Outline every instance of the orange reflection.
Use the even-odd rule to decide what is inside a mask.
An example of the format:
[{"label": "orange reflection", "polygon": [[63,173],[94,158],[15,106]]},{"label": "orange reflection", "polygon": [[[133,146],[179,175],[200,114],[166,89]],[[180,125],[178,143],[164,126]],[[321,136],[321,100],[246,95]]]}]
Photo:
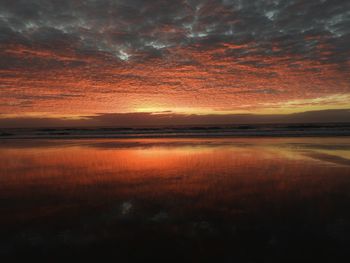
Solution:
[{"label": "orange reflection", "polygon": [[[305,199],[313,199],[318,195],[327,200],[328,194],[341,191],[341,185],[349,184],[350,161],[349,157],[350,143],[347,138],[322,139],[322,144],[318,138],[303,138],[257,139],[141,139],[111,140],[25,141],[3,141],[0,150],[0,198],[8,200],[26,200],[19,209],[15,206],[3,212],[2,222],[9,222],[45,216],[54,216],[64,213],[74,213],[75,210],[88,205],[98,206],[107,202],[125,202],[125,200],[143,200],[143,202],[156,202],[165,203],[175,198],[181,206],[167,207],[175,213],[179,210],[189,213],[206,210],[224,214],[228,217],[241,213],[254,213],[261,205],[266,203],[278,205]],[[325,201],[317,213],[322,213],[328,208]]]}]

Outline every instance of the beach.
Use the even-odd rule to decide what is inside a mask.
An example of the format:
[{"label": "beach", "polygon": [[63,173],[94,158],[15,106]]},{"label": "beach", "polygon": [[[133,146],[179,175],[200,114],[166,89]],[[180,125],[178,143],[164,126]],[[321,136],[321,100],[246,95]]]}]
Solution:
[{"label": "beach", "polygon": [[62,139],[4,139],[0,141],[0,224],[1,228],[0,247],[0,258],[17,260],[37,257],[53,263],[67,257],[94,260],[110,257],[121,262],[152,260],[160,260],[170,262],[228,262],[313,262],[319,260],[323,262],[340,262],[341,257],[349,255],[348,249],[350,229],[350,137],[340,137],[196,138]]}]

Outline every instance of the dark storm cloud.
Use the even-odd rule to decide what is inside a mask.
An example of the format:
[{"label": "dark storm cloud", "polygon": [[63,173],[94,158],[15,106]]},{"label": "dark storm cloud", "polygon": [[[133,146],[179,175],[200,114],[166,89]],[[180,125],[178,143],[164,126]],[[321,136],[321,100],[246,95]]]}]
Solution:
[{"label": "dark storm cloud", "polygon": [[[224,43],[247,44],[245,48],[227,51],[224,55],[234,58],[255,55],[281,56],[286,54],[297,55],[302,59],[310,59],[330,64],[344,65],[350,54],[350,2],[346,0],[310,0],[306,1],[294,0],[286,1],[280,0],[248,1],[250,0],[174,1],[154,0],[150,1],[130,0],[109,1],[109,0],[90,1],[2,0],[0,4],[0,44],[5,45],[21,45],[33,48],[43,47],[55,50],[71,50],[82,53],[86,52],[99,53],[124,61],[130,59],[143,60],[149,58],[166,56],[168,48],[200,45],[202,49],[218,48]],[[16,61],[22,58],[9,56],[3,60],[9,61],[8,67],[16,66]],[[24,65],[45,63],[40,61],[24,61]],[[263,66],[262,62],[252,61],[256,66]],[[75,66],[71,64],[58,64],[58,66]]]}]

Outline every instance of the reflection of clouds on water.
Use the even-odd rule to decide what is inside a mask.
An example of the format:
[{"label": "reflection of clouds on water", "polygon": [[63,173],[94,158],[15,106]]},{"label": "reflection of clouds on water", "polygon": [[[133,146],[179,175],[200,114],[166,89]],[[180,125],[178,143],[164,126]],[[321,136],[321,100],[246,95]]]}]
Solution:
[{"label": "reflection of clouds on water", "polygon": [[317,143],[289,143],[285,146],[292,148],[310,149],[325,150],[350,150],[350,138],[348,143],[345,142],[345,141],[340,144],[331,144],[325,143],[321,144]]},{"label": "reflection of clouds on water", "polygon": [[1,225],[5,227],[22,224],[6,236],[0,236],[0,255],[14,255],[23,247],[51,255],[52,250],[60,254],[63,248],[92,252],[103,254],[97,249],[107,245],[107,251],[116,251],[130,255],[141,245],[148,252],[164,245],[164,240],[168,240],[171,253],[183,244],[190,249],[197,243],[201,253],[216,247],[218,252],[222,247],[234,253],[242,248],[252,251],[250,243],[262,250],[271,251],[288,247],[293,243],[295,248],[301,243],[308,249],[311,241],[328,240],[346,246],[349,241],[349,188],[350,184],[349,169],[349,138],[257,138],[253,139],[239,138],[232,139],[124,140],[89,140],[53,141],[48,142],[31,140],[7,142],[0,145],[0,196],[8,202],[8,206],[0,206]]},{"label": "reflection of clouds on water", "polygon": [[[302,142],[287,143],[283,145],[280,145],[280,148],[284,148],[289,149],[289,152],[294,152],[295,154],[305,158],[305,157],[324,162],[327,164],[331,163],[339,165],[350,165],[350,139],[344,137],[342,143],[330,143],[327,139],[319,138],[319,142],[311,143],[300,143]],[[323,143],[320,143],[321,139]]]},{"label": "reflection of clouds on water", "polygon": [[334,163],[332,164],[345,165],[350,166],[350,159],[344,158],[340,156],[334,155],[318,152],[307,152],[305,155],[314,159],[321,160],[319,161]]},{"label": "reflection of clouds on water", "polygon": [[[216,235],[220,232],[219,225],[218,225],[213,222],[203,220],[201,221],[193,222],[192,225],[192,229],[191,233],[193,237],[198,236],[211,236]],[[226,230],[226,225],[225,228]]]},{"label": "reflection of clouds on water", "polygon": [[169,217],[167,213],[162,211],[154,215],[151,219],[152,221],[157,222],[161,222],[167,220]]},{"label": "reflection of clouds on water", "polygon": [[131,211],[133,207],[133,206],[131,202],[123,202],[121,206],[121,214],[124,215],[128,215]]}]

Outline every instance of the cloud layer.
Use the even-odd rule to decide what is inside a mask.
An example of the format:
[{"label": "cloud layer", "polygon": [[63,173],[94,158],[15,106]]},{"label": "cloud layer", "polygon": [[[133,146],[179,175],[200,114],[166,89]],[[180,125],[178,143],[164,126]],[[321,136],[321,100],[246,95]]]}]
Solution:
[{"label": "cloud layer", "polygon": [[350,93],[350,2],[345,0],[263,0],[244,0],[172,1],[111,0],[87,1],[2,0],[0,4],[0,96],[2,101],[0,111],[6,114],[44,113],[53,114],[80,114],[167,110],[203,112],[218,111],[259,111],[268,108],[282,108],[291,101],[301,101],[296,107],[304,108],[311,107],[322,98],[336,98],[323,104],[325,108],[329,107],[345,108],[350,106],[346,98]]}]

